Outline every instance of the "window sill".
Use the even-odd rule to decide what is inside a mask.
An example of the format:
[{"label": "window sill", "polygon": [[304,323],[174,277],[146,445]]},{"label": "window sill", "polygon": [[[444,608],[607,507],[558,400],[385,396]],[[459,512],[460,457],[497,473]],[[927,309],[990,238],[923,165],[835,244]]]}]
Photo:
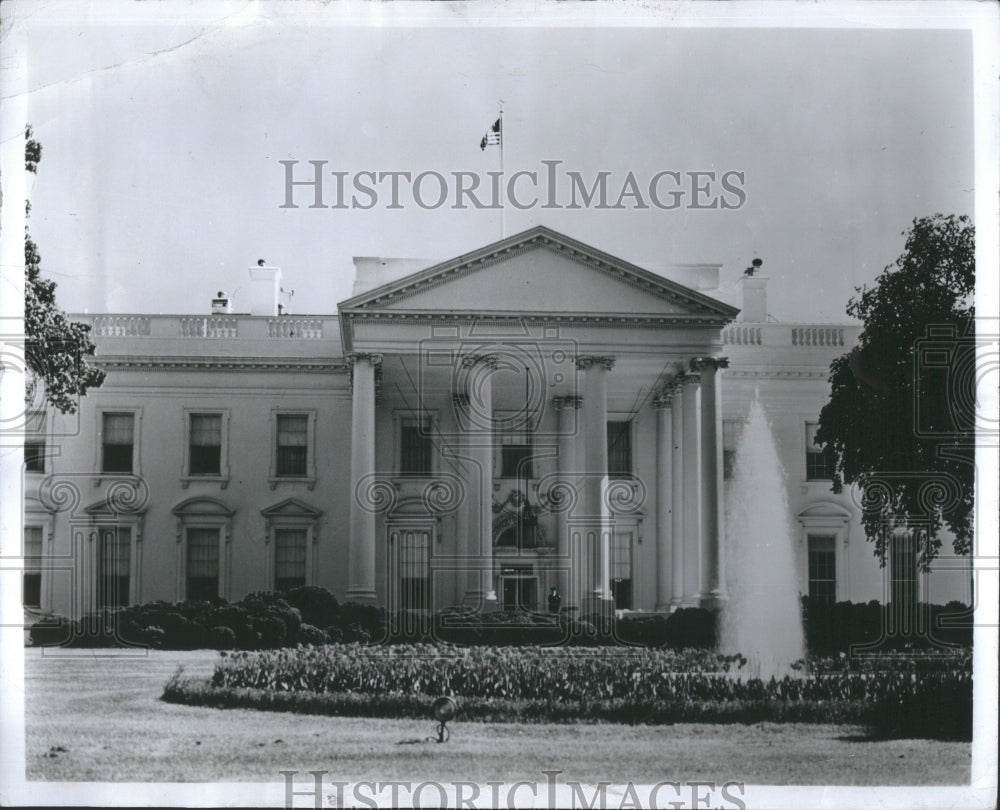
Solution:
[{"label": "window sill", "polygon": [[227,489],[230,480],[228,475],[190,475],[180,477],[181,489],[187,489],[191,483],[198,483],[219,484],[221,489]]},{"label": "window sill", "polygon": [[313,476],[279,476],[268,478],[269,488],[274,491],[279,484],[306,484],[309,490],[313,490],[317,479]]}]

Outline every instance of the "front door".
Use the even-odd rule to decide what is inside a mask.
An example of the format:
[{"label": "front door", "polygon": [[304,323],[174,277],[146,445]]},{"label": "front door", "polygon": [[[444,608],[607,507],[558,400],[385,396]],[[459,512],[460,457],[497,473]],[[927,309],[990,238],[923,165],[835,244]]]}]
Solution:
[{"label": "front door", "polygon": [[501,577],[502,582],[501,595],[502,602],[501,607],[505,609],[517,609],[531,611],[537,611],[538,580],[534,575],[505,575]]}]

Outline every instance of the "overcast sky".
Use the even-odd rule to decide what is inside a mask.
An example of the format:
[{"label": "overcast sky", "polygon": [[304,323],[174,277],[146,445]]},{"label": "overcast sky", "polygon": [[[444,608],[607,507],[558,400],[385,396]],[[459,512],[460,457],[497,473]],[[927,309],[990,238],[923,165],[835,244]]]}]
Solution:
[{"label": "overcast sky", "polygon": [[292,313],[332,312],[351,292],[354,256],[411,256],[446,259],[500,238],[501,216],[496,210],[387,209],[384,197],[372,210],[308,209],[309,193],[297,192],[298,209],[284,209],[284,161],[328,160],[327,171],[423,171],[484,173],[498,170],[498,149],[479,150],[480,139],[505,100],[505,171],[542,170],[541,160],[558,160],[587,179],[607,170],[613,199],[630,170],[641,185],[659,171],[744,171],[745,204],[737,210],[506,210],[506,234],[543,224],[645,267],[698,262],[719,263],[728,288],[756,255],[770,278],[770,313],[783,321],[842,321],[853,287],[869,282],[903,250],[902,232],[916,216],[973,213],[972,40],[968,31],[881,31],[857,29],[477,28],[308,27],[287,21],[251,25],[111,24],[92,17],[87,23],[37,23],[30,31],[29,118],[45,151],[38,175],[31,181],[31,230],[64,307],[75,312],[206,312],[215,290],[233,292],[237,311],[248,268],[260,258],[282,268]]}]

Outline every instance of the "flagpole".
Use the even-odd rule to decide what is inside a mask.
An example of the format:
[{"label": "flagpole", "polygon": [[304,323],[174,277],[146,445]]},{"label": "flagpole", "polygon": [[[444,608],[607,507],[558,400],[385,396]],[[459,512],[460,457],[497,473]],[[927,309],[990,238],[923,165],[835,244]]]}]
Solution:
[{"label": "flagpole", "polygon": [[[499,102],[499,111],[500,129],[499,138],[501,183],[504,183],[504,162],[503,158],[504,144],[503,105],[502,98]],[[501,239],[505,238],[505,200],[502,188],[501,193]]]}]

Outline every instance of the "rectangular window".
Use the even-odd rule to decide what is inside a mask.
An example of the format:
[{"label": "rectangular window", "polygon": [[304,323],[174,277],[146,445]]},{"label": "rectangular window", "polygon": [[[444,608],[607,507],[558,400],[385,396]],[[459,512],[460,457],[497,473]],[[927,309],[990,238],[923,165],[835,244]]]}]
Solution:
[{"label": "rectangular window", "polygon": [[612,479],[631,478],[633,474],[632,457],[632,421],[608,421],[607,426],[608,474]]},{"label": "rectangular window", "polygon": [[633,532],[615,532],[612,537],[611,552],[611,587],[615,610],[627,610],[633,608],[632,579],[632,548]]},{"label": "rectangular window", "polygon": [[835,537],[824,535],[808,535],[808,594],[812,598],[830,605],[834,604],[836,600],[836,564]]},{"label": "rectangular window", "polygon": [[740,434],[744,423],[742,420],[723,420],[722,428],[724,479],[729,480],[733,478],[735,467],[736,453],[736,449]]},{"label": "rectangular window", "polygon": [[282,591],[306,585],[306,563],[307,533],[305,529],[275,529],[275,590]]},{"label": "rectangular window", "polygon": [[24,451],[25,471],[31,473],[45,473],[45,454],[46,446],[45,435],[46,417],[44,412],[30,412],[26,424],[27,435],[24,444]]},{"label": "rectangular window", "polygon": [[98,607],[122,607],[129,605],[129,584],[131,533],[130,529],[121,527],[106,529],[102,529],[99,534],[97,591],[98,591]]},{"label": "rectangular window", "polygon": [[400,473],[411,475],[432,475],[432,446],[429,422],[413,417],[403,417],[400,428]]},{"label": "rectangular window", "polygon": [[25,526],[23,536],[24,545],[23,549],[24,561],[23,586],[23,606],[27,608],[41,608],[41,568],[43,528],[36,526]]},{"label": "rectangular window", "polygon": [[280,477],[303,477],[307,475],[308,449],[308,417],[304,415],[277,415],[277,445],[276,474]]},{"label": "rectangular window", "polygon": [[515,478],[521,480],[533,479],[532,451],[532,444],[504,444],[501,449],[501,478]]},{"label": "rectangular window", "polygon": [[833,472],[833,461],[832,454],[824,447],[817,444],[815,438],[819,425],[813,422],[806,422],[806,480],[831,480]]},{"label": "rectangular window", "polygon": [[222,416],[218,414],[190,414],[189,455],[189,475],[210,475],[217,476],[221,474],[222,434]]},{"label": "rectangular window", "polygon": [[103,413],[102,418],[102,472],[111,473],[133,473],[134,437],[134,414],[128,413]]},{"label": "rectangular window", "polygon": [[45,452],[46,444],[44,439],[27,439],[24,444],[24,449],[25,471],[31,473],[45,473]]},{"label": "rectangular window", "polygon": [[397,535],[400,543],[399,549],[400,596],[401,608],[415,610],[430,610],[430,594],[429,565],[430,543],[429,531],[423,530],[402,530]]},{"label": "rectangular window", "polygon": [[890,547],[890,600],[894,607],[894,611],[904,627],[914,627],[917,599],[917,558],[915,538],[911,532],[893,535]]},{"label": "rectangular window", "polygon": [[219,595],[219,553],[220,530],[216,528],[188,528],[186,533],[187,549],[186,574],[186,599],[191,600],[211,600]]}]

